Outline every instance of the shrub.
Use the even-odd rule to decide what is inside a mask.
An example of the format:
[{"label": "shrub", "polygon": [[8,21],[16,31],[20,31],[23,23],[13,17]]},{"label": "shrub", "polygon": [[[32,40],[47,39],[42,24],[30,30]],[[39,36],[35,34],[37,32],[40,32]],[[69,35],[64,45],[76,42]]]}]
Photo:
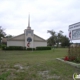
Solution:
[{"label": "shrub", "polygon": [[1,49],[1,44],[0,47]]},{"label": "shrub", "polygon": [[9,46],[7,47],[3,46],[2,49],[5,50],[26,50],[26,47],[18,46]]},{"label": "shrub", "polygon": [[6,47],[8,46],[3,46],[2,49],[4,50],[29,50],[27,51],[36,50],[51,50],[51,47],[36,47],[36,49],[34,48],[28,48],[26,49],[26,47],[18,46],[10,46]]},{"label": "shrub", "polygon": [[67,61],[69,61],[69,57],[67,56],[65,56],[64,60]]},{"label": "shrub", "polygon": [[27,48],[28,51],[35,50],[35,48]]},{"label": "shrub", "polygon": [[36,50],[51,50],[51,47],[36,47]]},{"label": "shrub", "polygon": [[1,43],[0,48],[6,47],[6,45],[2,44]]},{"label": "shrub", "polygon": [[74,61],[75,59],[76,58],[72,57],[65,56],[64,60],[67,61]]},{"label": "shrub", "polygon": [[0,75],[0,80],[6,80],[6,79],[10,74],[9,70],[8,72],[6,72]]},{"label": "shrub", "polygon": [[70,61],[80,62],[80,46],[76,46],[74,47],[70,47],[68,52],[68,56]]}]

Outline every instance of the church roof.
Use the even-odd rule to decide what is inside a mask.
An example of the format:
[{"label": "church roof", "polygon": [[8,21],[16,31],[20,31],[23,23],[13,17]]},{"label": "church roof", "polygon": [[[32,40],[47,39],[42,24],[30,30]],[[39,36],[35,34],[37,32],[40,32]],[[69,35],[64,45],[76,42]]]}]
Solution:
[{"label": "church roof", "polygon": [[[7,39],[7,41],[25,41],[25,37],[24,33],[22,34],[21,34],[17,36],[10,38]],[[43,42],[44,42],[48,41],[44,39],[35,34],[34,33],[34,38],[33,36],[34,41]]]},{"label": "church roof", "polygon": [[24,38],[20,39],[18,38],[25,35],[24,34],[20,34],[20,35],[15,36],[11,38],[6,39],[9,41],[14,40],[24,40]]}]

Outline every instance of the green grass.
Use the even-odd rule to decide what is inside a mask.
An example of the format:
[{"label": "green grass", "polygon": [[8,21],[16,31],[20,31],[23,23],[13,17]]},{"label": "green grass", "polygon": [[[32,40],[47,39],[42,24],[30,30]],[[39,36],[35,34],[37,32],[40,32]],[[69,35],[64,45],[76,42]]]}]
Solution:
[{"label": "green grass", "polygon": [[[50,50],[44,51],[0,51],[0,74],[2,79],[0,79],[1,80],[69,80],[73,80],[72,76],[75,72],[79,73],[80,71],[79,69],[69,65],[65,63],[61,62],[55,59],[58,58],[63,57],[67,55],[68,49],[66,48],[59,48],[57,49]],[[6,75],[8,76],[5,77],[5,76]],[[5,79],[3,78],[6,77],[5,78]]]}]

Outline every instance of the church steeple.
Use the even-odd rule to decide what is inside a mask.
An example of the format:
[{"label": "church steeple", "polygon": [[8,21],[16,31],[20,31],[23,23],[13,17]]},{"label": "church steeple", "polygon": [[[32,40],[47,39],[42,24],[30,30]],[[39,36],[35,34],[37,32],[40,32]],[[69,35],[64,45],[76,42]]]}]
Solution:
[{"label": "church steeple", "polygon": [[30,24],[30,13],[28,16],[28,25],[27,29],[31,29]]}]

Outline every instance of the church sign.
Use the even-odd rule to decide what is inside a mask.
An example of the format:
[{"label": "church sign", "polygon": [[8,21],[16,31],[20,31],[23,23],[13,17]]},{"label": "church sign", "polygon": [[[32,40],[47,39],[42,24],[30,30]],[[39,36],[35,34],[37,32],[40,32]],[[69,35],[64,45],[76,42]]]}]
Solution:
[{"label": "church sign", "polygon": [[69,36],[70,40],[76,40],[80,39],[80,22],[73,24],[69,26]]}]

